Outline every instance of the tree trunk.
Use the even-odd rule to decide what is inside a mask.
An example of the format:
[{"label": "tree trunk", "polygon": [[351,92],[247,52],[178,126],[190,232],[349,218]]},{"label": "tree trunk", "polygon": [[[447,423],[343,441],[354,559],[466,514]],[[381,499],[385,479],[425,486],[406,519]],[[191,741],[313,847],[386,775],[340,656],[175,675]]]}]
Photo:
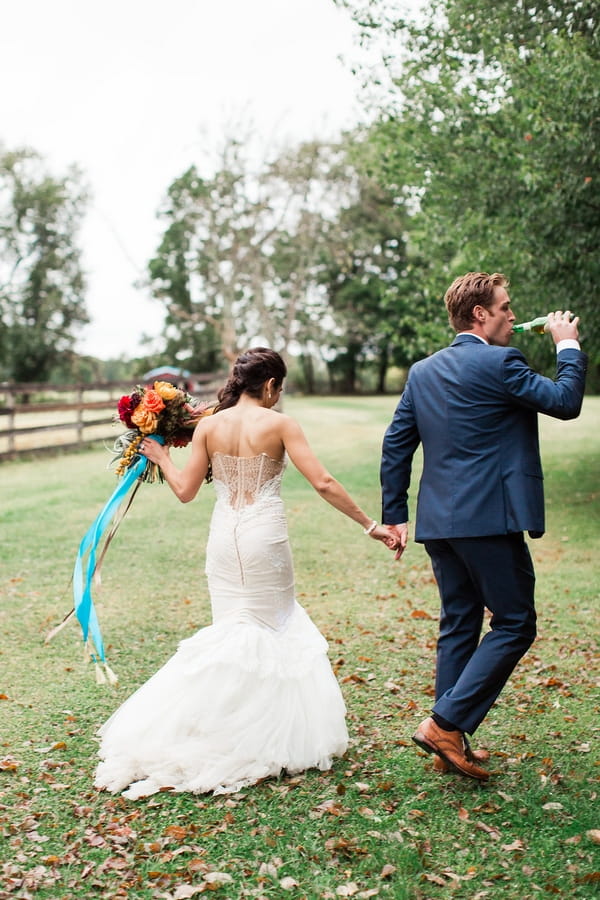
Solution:
[{"label": "tree trunk", "polygon": [[386,342],[381,348],[377,366],[377,387],[376,389],[378,394],[385,394],[385,384],[387,372],[389,365],[389,348]]},{"label": "tree trunk", "polygon": [[300,358],[304,381],[304,388],[306,393],[313,396],[316,392],[315,383],[314,366],[312,356],[310,354],[302,354]]}]

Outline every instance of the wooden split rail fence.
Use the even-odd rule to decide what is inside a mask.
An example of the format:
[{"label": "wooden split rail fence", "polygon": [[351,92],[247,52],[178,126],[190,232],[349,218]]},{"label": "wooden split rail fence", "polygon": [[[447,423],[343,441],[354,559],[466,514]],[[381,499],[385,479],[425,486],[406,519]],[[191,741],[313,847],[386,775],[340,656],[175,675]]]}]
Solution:
[{"label": "wooden split rail fence", "polygon": [[[104,441],[110,446],[125,428],[114,420],[118,398],[132,390],[132,382],[115,381],[85,384],[55,385],[28,383],[0,383],[0,462],[26,455],[77,449],[92,443]],[[192,389],[194,396],[209,399],[214,397],[222,379],[214,375],[199,375],[197,379],[196,389]]]},{"label": "wooden split rail fence", "polygon": [[113,423],[118,397],[131,390],[131,382],[112,382],[80,385],[18,384],[14,383],[0,384],[0,461],[16,458],[23,455],[81,448],[87,444],[103,440],[111,443],[122,430]]}]

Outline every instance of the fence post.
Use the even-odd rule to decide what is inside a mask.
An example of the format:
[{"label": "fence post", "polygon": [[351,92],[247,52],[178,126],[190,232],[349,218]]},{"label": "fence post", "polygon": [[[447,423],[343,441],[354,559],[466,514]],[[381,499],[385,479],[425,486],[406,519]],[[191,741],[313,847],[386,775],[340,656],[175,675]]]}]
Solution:
[{"label": "fence post", "polygon": [[78,385],[76,394],[77,410],[77,442],[79,446],[83,445],[84,430],[83,405],[83,397],[84,393],[82,385]]},{"label": "fence post", "polygon": [[15,449],[15,413],[14,409],[15,405],[15,394],[13,389],[9,384],[6,391],[6,404],[8,411],[8,438],[7,449],[9,454],[13,453]]}]

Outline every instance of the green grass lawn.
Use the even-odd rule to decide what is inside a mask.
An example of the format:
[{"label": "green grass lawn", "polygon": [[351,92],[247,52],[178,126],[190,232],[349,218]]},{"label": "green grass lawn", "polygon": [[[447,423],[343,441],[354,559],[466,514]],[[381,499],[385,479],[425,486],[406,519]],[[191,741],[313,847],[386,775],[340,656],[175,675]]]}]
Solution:
[{"label": "green grass lawn", "polygon": [[[600,398],[587,398],[580,419],[569,423],[540,419],[547,500],[547,535],[529,543],[536,563],[539,637],[476,735],[475,744],[490,747],[493,775],[487,785],[433,773],[430,760],[409,739],[431,704],[438,607],[437,594],[423,547],[412,543],[401,562],[321,500],[292,467],[286,474],[284,491],[295,563],[298,598],[329,640],[331,659],[347,702],[351,747],[331,771],[265,782],[230,798],[162,794],[135,803],[93,791],[97,729],[114,708],[174,652],[178,641],[209,622],[209,606],[203,570],[205,542],[214,493],[207,485],[193,504],[180,505],[165,485],[143,485],[106,558],[96,601],[110,664],[121,678],[118,687],[97,686],[83,655],[78,627],[72,622],[47,646],[43,636],[71,608],[70,575],[79,541],[115,485],[103,447],[67,456],[2,464],[0,473],[0,897],[68,899],[96,896],[177,900],[207,892],[223,898],[289,898],[386,897],[431,900],[497,898],[520,900],[556,895],[591,900],[600,890],[598,714]],[[285,410],[301,422],[318,454],[371,516],[380,518],[378,467],[382,434],[392,414],[396,398],[285,398]]]}]

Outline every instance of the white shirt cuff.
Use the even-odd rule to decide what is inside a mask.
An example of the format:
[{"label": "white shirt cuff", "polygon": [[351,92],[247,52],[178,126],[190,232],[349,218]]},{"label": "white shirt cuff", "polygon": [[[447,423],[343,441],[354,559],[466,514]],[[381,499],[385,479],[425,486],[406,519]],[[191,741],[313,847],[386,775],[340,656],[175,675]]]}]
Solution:
[{"label": "white shirt cuff", "polygon": [[559,341],[556,345],[556,351],[558,355],[562,350],[571,349],[580,350],[580,346],[579,342],[575,339],[564,339]]}]

